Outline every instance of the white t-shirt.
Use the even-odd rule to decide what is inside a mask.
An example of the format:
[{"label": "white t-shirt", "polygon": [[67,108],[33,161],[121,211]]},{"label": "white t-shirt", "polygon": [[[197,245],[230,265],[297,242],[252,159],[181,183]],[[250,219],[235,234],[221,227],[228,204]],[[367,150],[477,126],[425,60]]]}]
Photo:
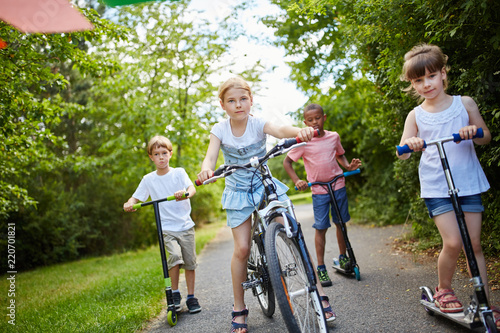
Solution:
[{"label": "white t-shirt", "polygon": [[[193,184],[183,168],[171,168],[167,174],[160,176],[154,171],[144,176],[132,197],[144,202],[150,197],[154,200],[162,199],[172,195],[179,190],[186,189]],[[179,201],[165,201],[159,203],[161,223],[163,231],[173,231],[175,232],[188,230],[195,225],[190,216],[191,210],[190,199]]]}]

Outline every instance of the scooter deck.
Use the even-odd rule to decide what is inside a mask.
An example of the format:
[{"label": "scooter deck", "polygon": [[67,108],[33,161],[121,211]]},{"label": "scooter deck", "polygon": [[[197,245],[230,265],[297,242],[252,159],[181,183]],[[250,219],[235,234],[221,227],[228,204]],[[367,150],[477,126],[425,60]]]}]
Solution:
[{"label": "scooter deck", "polygon": [[478,328],[483,327],[483,324],[478,320],[475,321],[465,317],[464,312],[452,313],[443,313],[440,309],[436,307],[434,303],[424,300],[420,300],[420,302],[427,310],[432,312],[429,314],[436,314],[451,320],[457,323],[470,329],[474,329]]},{"label": "scooter deck", "polygon": [[343,274],[348,275],[355,275],[355,274],[354,270],[347,270],[340,267],[340,264],[336,264],[337,261],[338,263],[338,259],[336,258],[334,258],[333,262],[334,262],[332,267],[337,271]]}]

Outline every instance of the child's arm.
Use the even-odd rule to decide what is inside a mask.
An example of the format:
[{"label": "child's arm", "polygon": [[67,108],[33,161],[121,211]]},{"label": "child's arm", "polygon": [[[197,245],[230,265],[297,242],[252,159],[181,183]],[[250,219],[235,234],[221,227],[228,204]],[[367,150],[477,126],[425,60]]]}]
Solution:
[{"label": "child's arm", "polygon": [[286,126],[278,126],[268,122],[264,126],[264,133],[271,135],[277,138],[289,138],[298,137],[304,142],[310,141],[314,135],[314,129],[311,127],[301,128],[290,126],[284,125]]},{"label": "child's arm", "polygon": [[339,156],[337,156],[337,160],[341,166],[345,168],[348,171],[350,171],[358,169],[361,165],[361,161],[359,159],[355,158],[352,159],[351,163],[348,163],[347,159],[344,154]]},{"label": "child's arm", "polygon": [[210,142],[208,147],[207,152],[202,164],[200,173],[197,175],[200,182],[203,182],[211,177],[212,177],[216,164],[218,157],[221,142],[219,138],[212,134],[210,134]]},{"label": "child's arm", "polygon": [[124,211],[128,212],[132,212],[137,210],[136,209],[132,209],[133,205],[139,202],[139,200],[133,197],[132,197],[125,203],[124,203],[123,207]]},{"label": "child's arm", "polygon": [[302,180],[299,178],[294,170],[292,165],[293,161],[290,157],[286,156],[283,162],[283,164],[284,168],[294,183],[298,190],[302,191],[308,188],[308,184],[306,181]]},{"label": "child's arm", "polygon": [[473,140],[475,144],[481,145],[488,144],[491,140],[491,134],[479,111],[478,107],[475,101],[471,98],[467,96],[462,96],[462,101],[469,115],[469,126],[462,127],[459,131],[460,137],[465,140],[472,138],[476,133],[478,128],[482,128],[484,134],[482,138],[477,138]]},{"label": "child's arm", "polygon": [[[181,190],[174,193],[175,198],[176,196],[176,201],[187,200],[185,199],[190,198],[194,196],[196,192],[195,186],[191,185],[186,189],[188,190]],[[189,193],[188,197],[184,197],[185,192]]]},{"label": "child's arm", "polygon": [[[416,136],[418,132],[418,128],[416,123],[415,112],[413,109],[408,115],[406,119],[403,133],[399,145],[402,146],[406,144],[411,149],[414,151],[424,151],[423,144],[424,146],[424,140]],[[400,159],[404,160],[408,159],[411,155],[409,152],[400,156],[396,150],[396,154]]]}]

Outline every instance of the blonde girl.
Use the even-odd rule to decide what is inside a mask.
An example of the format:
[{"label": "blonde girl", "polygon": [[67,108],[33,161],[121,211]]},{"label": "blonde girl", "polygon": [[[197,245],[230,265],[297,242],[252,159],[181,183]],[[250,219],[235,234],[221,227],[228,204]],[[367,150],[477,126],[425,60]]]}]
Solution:
[{"label": "blonde girl", "polygon": [[[214,171],[220,150],[222,150],[225,164],[241,164],[248,163],[251,157],[256,156],[260,157],[266,155],[266,136],[271,135],[277,138],[298,137],[303,141],[310,141],[313,136],[313,129],[309,127],[301,129],[290,126],[278,126],[250,114],[253,103],[253,98],[251,90],[247,82],[240,77],[233,77],[221,85],[218,92],[221,107],[227,113],[227,118],[214,125],[211,131],[209,146],[197,178],[201,183],[211,177]],[[252,171],[240,170],[225,179],[226,183],[222,198],[222,204],[227,214],[227,223],[233,233],[234,248],[231,263],[231,270],[234,302],[232,315],[231,332],[243,333],[248,331],[246,320],[248,313],[244,299],[244,291],[241,284],[246,280],[247,261],[250,252],[251,236],[251,222],[250,217],[254,209],[251,197],[259,199],[263,197],[263,187],[255,188],[253,193],[249,193]],[[273,179],[277,187],[277,192],[281,201],[286,197],[287,187],[276,179]],[[326,317],[333,319],[334,315],[327,301],[324,302]],[[321,288],[320,294],[325,295]]]}]

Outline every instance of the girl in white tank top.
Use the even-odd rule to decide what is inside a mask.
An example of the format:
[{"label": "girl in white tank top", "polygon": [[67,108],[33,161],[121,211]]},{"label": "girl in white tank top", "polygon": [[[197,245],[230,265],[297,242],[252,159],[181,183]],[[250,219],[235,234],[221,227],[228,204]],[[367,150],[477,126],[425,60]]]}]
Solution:
[{"label": "girl in white tank top", "polygon": [[[428,203],[444,202],[449,198],[447,185],[436,146],[423,147],[425,140],[439,139],[458,132],[463,140],[458,144],[448,143],[445,148],[451,172],[460,196],[479,196],[490,187],[476,156],[473,143],[481,145],[491,142],[491,134],[484,121],[474,100],[466,96],[450,96],[445,92],[447,85],[447,56],[443,54],[440,48],[434,45],[421,44],[416,46],[405,55],[402,79],[411,83],[406,90],[422,100],[422,104],[410,111],[406,119],[400,145],[407,145],[412,151],[422,151],[419,169],[421,196]],[[462,242],[454,210],[441,209],[439,213],[432,216],[443,240],[443,247],[438,259],[438,277],[439,281],[434,297],[436,305],[441,311],[450,313],[463,311],[463,306],[454,293],[451,286],[459,255],[462,249]],[[489,294],[484,256],[480,244],[482,213],[477,211],[468,211],[464,208],[464,213],[482,280],[486,289]],[[476,133],[478,128],[483,128],[484,137],[470,140]],[[410,153],[396,155],[404,161],[410,157]],[[495,319],[500,321],[500,313],[496,313]]]}]

